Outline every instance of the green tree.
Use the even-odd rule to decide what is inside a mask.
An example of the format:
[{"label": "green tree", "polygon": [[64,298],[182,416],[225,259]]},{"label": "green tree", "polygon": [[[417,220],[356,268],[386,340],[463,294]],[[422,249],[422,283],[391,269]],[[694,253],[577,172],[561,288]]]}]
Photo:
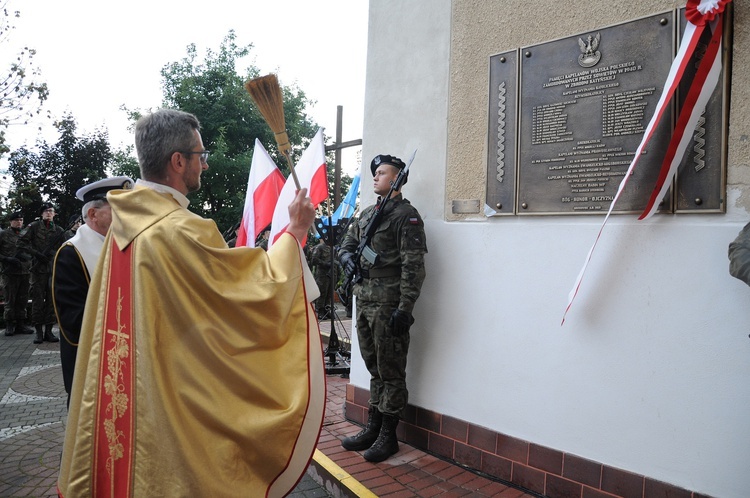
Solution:
[{"label": "green tree", "polygon": [[58,223],[65,226],[69,217],[80,212],[81,203],[75,196],[75,192],[82,186],[105,177],[112,167],[115,156],[110,147],[107,131],[98,130],[89,134],[79,136],[76,132],[77,126],[74,117],[69,114],[54,124],[60,135],[56,144],[49,144],[44,141],[38,142],[36,152],[23,148],[11,153],[8,168],[13,180],[13,185],[9,193],[9,209],[21,208],[28,220],[37,218],[41,202],[46,200],[55,204],[59,215]]},{"label": "green tree", "polygon": [[[194,200],[191,208],[203,216],[214,219],[221,230],[225,231],[237,223],[242,215],[248,175],[255,138],[259,139],[285,175],[289,174],[288,166],[277,150],[273,133],[265,122],[244,88],[245,81],[260,76],[259,68],[251,66],[242,74],[238,74],[237,63],[248,55],[253,45],[237,46],[235,32],[230,30],[217,51],[209,49],[201,61],[194,44],[188,45],[186,57],[179,61],[168,64],[161,71],[163,86],[163,105],[195,114],[201,122],[204,146],[212,152],[209,162],[210,167],[203,175],[201,189],[192,195]],[[299,87],[282,86],[285,119],[290,142],[293,146],[293,158],[297,161],[319,127],[304,111],[311,102]]]},{"label": "green tree", "polygon": [[[5,141],[5,133],[8,127],[15,124],[26,125],[29,119],[41,114],[43,103],[47,100],[49,93],[46,83],[38,82],[34,80],[40,77],[40,71],[32,64],[37,51],[28,47],[24,47],[16,54],[11,56],[9,60],[0,61],[4,64],[9,64],[4,76],[0,76],[0,158],[9,151]],[[2,0],[0,4],[0,44],[9,44],[9,34],[14,28],[11,19],[20,17],[19,11],[11,11],[8,7],[8,0]]]}]

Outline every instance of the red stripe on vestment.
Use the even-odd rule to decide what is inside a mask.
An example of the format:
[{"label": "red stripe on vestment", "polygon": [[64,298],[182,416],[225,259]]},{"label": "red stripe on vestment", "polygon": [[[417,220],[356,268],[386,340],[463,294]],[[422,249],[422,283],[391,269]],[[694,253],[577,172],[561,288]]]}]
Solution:
[{"label": "red stripe on vestment", "polygon": [[134,367],[135,359],[132,311],[132,243],[122,252],[111,238],[110,256],[103,327],[100,333],[100,357],[94,441],[93,481],[92,486],[93,496],[100,498],[129,497],[132,492],[132,480],[134,445]]}]

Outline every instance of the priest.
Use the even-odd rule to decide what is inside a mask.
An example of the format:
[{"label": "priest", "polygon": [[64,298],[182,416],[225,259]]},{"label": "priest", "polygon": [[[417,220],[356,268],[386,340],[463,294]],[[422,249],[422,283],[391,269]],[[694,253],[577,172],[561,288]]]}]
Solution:
[{"label": "priest", "polygon": [[309,464],[321,428],[325,402],[325,376],[320,337],[311,303],[318,293],[299,244],[313,223],[315,211],[303,188],[289,206],[290,226],[269,252],[254,248],[228,248],[214,222],[189,212],[187,194],[200,189],[202,172],[207,169],[209,152],[204,148],[196,116],[165,108],[142,117],[136,124],[135,139],[141,175],[133,190],[112,191],[107,195],[112,212],[112,223],[89,290],[78,353],[58,486],[60,497],[203,496],[283,496],[292,490]]}]

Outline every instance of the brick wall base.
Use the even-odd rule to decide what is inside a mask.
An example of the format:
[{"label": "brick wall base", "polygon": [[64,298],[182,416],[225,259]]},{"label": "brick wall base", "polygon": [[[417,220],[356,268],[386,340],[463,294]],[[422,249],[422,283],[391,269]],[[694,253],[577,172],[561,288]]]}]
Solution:
[{"label": "brick wall base", "polygon": [[[504,481],[509,482],[550,498],[611,498],[617,496],[632,498],[710,498],[705,495],[697,493],[641,475],[615,468],[568,453],[539,445],[513,437],[445,415],[418,407],[409,405],[397,431],[398,439],[417,448]],[[345,418],[360,425],[366,424],[369,391],[349,384],[346,393]]]}]

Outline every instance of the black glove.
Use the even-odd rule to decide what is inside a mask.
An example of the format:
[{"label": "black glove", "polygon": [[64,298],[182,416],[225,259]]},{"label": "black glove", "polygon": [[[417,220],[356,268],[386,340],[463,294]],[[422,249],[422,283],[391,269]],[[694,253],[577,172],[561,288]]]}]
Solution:
[{"label": "black glove", "polygon": [[349,252],[343,252],[339,257],[342,266],[347,277],[351,278],[354,274],[356,270],[356,264],[354,260],[354,255]]},{"label": "black glove", "polygon": [[409,332],[410,326],[414,323],[414,319],[411,313],[396,308],[392,313],[389,322],[389,326],[392,328],[394,336],[400,336]]}]

